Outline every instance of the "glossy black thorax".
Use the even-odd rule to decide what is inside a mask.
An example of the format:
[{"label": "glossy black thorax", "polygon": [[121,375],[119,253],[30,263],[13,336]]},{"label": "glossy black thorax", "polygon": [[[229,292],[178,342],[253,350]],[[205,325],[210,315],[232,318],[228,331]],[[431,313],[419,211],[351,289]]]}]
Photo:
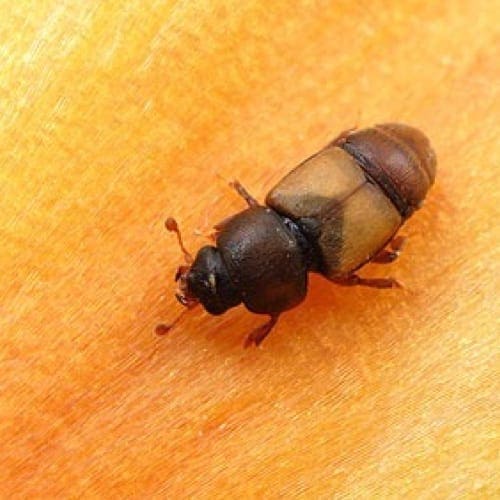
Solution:
[{"label": "glossy black thorax", "polygon": [[294,307],[304,299],[307,291],[307,274],[311,266],[311,251],[299,228],[293,222],[267,207],[261,206],[254,206],[237,214],[225,221],[217,235],[216,247],[210,246],[203,247],[198,253],[187,278],[189,292],[198,298],[206,310],[212,314],[221,314],[226,310],[242,302],[252,312],[264,314],[278,313]]}]

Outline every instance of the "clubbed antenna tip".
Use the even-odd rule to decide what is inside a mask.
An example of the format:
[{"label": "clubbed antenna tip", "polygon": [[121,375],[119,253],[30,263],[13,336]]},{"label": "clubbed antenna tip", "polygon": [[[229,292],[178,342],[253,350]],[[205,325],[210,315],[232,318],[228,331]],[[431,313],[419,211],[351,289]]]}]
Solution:
[{"label": "clubbed antenna tip", "polygon": [[165,221],[165,226],[168,231],[176,233],[179,245],[182,252],[184,256],[186,263],[190,265],[193,261],[193,258],[190,252],[185,248],[179,228],[177,222],[174,218],[170,217]]}]

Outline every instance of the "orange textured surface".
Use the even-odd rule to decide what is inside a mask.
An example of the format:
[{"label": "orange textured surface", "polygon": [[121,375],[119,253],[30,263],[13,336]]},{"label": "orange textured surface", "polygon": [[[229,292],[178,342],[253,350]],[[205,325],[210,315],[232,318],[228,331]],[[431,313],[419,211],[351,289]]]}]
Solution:
[{"label": "orange textured surface", "polygon": [[[5,497],[102,496],[296,496],[372,498],[384,496],[493,497],[499,492],[499,228],[500,6],[491,0],[423,1],[308,1],[292,2],[199,0],[195,2],[50,0],[1,2],[0,146],[0,271],[1,275],[0,484]],[[419,127],[431,138],[439,158],[437,182],[425,206],[403,230],[411,238],[400,260],[389,267],[372,265],[362,273],[367,276],[394,275],[406,285],[403,291],[344,289],[314,277],[306,303],[286,315],[261,349],[242,350],[244,335],[262,320],[239,308],[218,319],[197,311],[166,339],[155,338],[153,327],[177,314],[172,275],[181,258],[173,236],[162,229],[166,215],[177,215],[190,249],[205,243],[195,232],[244,207],[219,177],[237,177],[260,200],[282,175],[346,127],[399,120]]]}]

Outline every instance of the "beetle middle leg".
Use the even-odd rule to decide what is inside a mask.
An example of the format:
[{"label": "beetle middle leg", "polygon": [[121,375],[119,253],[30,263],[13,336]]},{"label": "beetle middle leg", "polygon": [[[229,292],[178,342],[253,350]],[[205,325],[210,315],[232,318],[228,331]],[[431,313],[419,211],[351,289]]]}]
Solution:
[{"label": "beetle middle leg", "polygon": [[381,264],[386,264],[394,262],[399,256],[402,250],[406,243],[407,238],[404,236],[396,236],[389,244],[391,250],[386,249],[382,250],[376,255],[371,259],[371,262]]},{"label": "beetle middle leg", "polygon": [[249,194],[249,193],[238,180],[234,180],[230,182],[229,181],[229,186],[233,188],[247,203],[250,207],[258,206],[259,204],[257,200]]},{"label": "beetle middle leg", "polygon": [[244,343],[244,347],[247,348],[252,345],[259,346],[262,342],[268,335],[276,324],[278,320],[280,314],[273,314],[266,323],[254,329],[247,337]]},{"label": "beetle middle leg", "polygon": [[393,278],[363,278],[355,274],[343,278],[332,280],[336,283],[343,286],[365,286],[375,288],[385,289],[392,288],[402,288],[401,284]]}]

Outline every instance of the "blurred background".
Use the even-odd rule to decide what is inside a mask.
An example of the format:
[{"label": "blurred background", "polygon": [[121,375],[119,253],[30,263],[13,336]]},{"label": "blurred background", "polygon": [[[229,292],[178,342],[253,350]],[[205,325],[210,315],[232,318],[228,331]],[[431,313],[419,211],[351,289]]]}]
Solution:
[{"label": "blurred background", "polygon": [[[410,1],[168,1],[0,0],[0,187],[0,333],[0,490],[5,497],[192,497],[485,498],[498,495],[499,287],[498,217],[500,4],[486,0]],[[223,180],[236,177],[260,200],[284,174],[346,128],[396,120],[419,127],[429,136],[438,154],[438,177],[424,207],[403,230],[409,241],[400,259],[389,267],[367,266],[363,276],[392,275],[404,284],[404,290],[344,289],[313,276],[306,303],[286,315],[260,349],[243,350],[243,339],[262,319],[238,308],[217,319],[197,310],[166,338],[154,337],[154,326],[178,315],[172,275],[182,260],[174,237],[162,228],[165,217],[175,215],[182,227],[188,248],[195,250],[207,242],[200,233],[244,206]]]}]

